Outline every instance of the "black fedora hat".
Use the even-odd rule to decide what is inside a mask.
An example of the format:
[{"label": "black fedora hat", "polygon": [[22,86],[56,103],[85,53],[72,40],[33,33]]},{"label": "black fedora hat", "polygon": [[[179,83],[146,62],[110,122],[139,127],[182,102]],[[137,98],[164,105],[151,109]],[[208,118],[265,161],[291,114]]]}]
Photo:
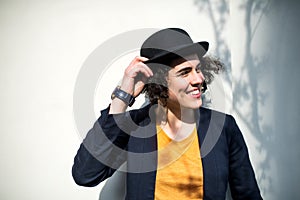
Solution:
[{"label": "black fedora hat", "polygon": [[190,36],[185,30],[178,28],[166,28],[168,29],[163,29],[153,34],[147,39],[143,43],[140,51],[140,55],[149,59],[144,63],[163,63],[167,60],[176,57],[183,57],[190,54],[195,53],[199,56],[199,58],[203,56],[207,51],[209,47],[209,43],[205,41],[197,42],[194,43]]}]

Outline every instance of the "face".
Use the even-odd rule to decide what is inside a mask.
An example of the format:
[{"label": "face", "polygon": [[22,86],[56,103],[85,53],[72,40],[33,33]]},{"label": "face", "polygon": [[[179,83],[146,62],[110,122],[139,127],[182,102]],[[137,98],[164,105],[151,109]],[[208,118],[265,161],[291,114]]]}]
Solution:
[{"label": "face", "polygon": [[181,59],[177,59],[172,62],[172,68],[173,69],[169,70],[167,80],[169,93],[169,97],[167,103],[168,108],[179,109],[187,108],[191,109],[195,109],[199,108],[202,104],[201,94],[201,88],[204,81],[204,77],[201,71],[201,64],[197,55],[195,54],[189,56],[185,57],[185,60]]}]

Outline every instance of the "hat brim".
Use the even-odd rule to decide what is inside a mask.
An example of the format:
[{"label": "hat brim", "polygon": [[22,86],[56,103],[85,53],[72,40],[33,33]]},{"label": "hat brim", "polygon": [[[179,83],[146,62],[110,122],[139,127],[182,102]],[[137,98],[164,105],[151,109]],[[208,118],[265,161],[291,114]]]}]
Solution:
[{"label": "hat brim", "polygon": [[166,62],[167,59],[170,59],[178,57],[183,57],[187,55],[193,54],[197,54],[199,58],[200,58],[205,55],[209,48],[209,43],[205,41],[200,41],[202,42],[199,42],[187,45],[178,46],[174,49],[170,50],[167,51],[162,49],[163,50],[162,53],[155,56],[144,62],[145,64],[150,63],[162,63]]}]

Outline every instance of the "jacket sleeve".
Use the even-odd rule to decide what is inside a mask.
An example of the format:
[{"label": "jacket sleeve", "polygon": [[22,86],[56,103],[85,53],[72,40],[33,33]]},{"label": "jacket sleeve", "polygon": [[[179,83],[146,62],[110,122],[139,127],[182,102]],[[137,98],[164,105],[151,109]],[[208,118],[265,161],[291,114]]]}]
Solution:
[{"label": "jacket sleeve", "polygon": [[74,163],[72,169],[72,175],[75,181],[78,185],[91,187],[97,185],[104,180],[112,175],[120,166],[120,165],[126,161],[126,149],[129,138],[128,129],[126,121],[130,113],[125,113],[113,115],[108,114],[109,107],[101,112],[101,116],[95,123],[86,136],[81,144],[79,149],[74,159]]},{"label": "jacket sleeve", "polygon": [[241,132],[233,117],[229,116],[228,128],[230,133],[229,140],[229,180],[231,195],[234,200],[260,200],[262,199],[255,176],[249,157],[248,150],[245,142]]}]

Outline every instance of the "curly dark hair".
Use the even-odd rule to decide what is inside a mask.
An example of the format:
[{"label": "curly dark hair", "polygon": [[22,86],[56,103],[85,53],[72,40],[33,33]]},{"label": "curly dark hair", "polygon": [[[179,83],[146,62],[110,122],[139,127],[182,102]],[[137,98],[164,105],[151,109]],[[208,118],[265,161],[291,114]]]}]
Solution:
[{"label": "curly dark hair", "polygon": [[[168,88],[167,81],[168,71],[172,68],[172,64],[171,61],[165,61],[164,63],[160,63],[148,64],[150,68],[151,68],[153,72],[153,77],[149,78],[148,82],[144,87],[143,91],[146,95],[147,98],[149,98],[151,104],[157,104],[159,99],[163,106],[167,106],[168,92]],[[214,75],[214,74],[218,74],[219,72],[224,70],[225,68],[224,64],[217,58],[210,56],[205,56],[200,58],[201,68],[201,70],[205,78],[205,84],[209,84],[213,81]]]}]

